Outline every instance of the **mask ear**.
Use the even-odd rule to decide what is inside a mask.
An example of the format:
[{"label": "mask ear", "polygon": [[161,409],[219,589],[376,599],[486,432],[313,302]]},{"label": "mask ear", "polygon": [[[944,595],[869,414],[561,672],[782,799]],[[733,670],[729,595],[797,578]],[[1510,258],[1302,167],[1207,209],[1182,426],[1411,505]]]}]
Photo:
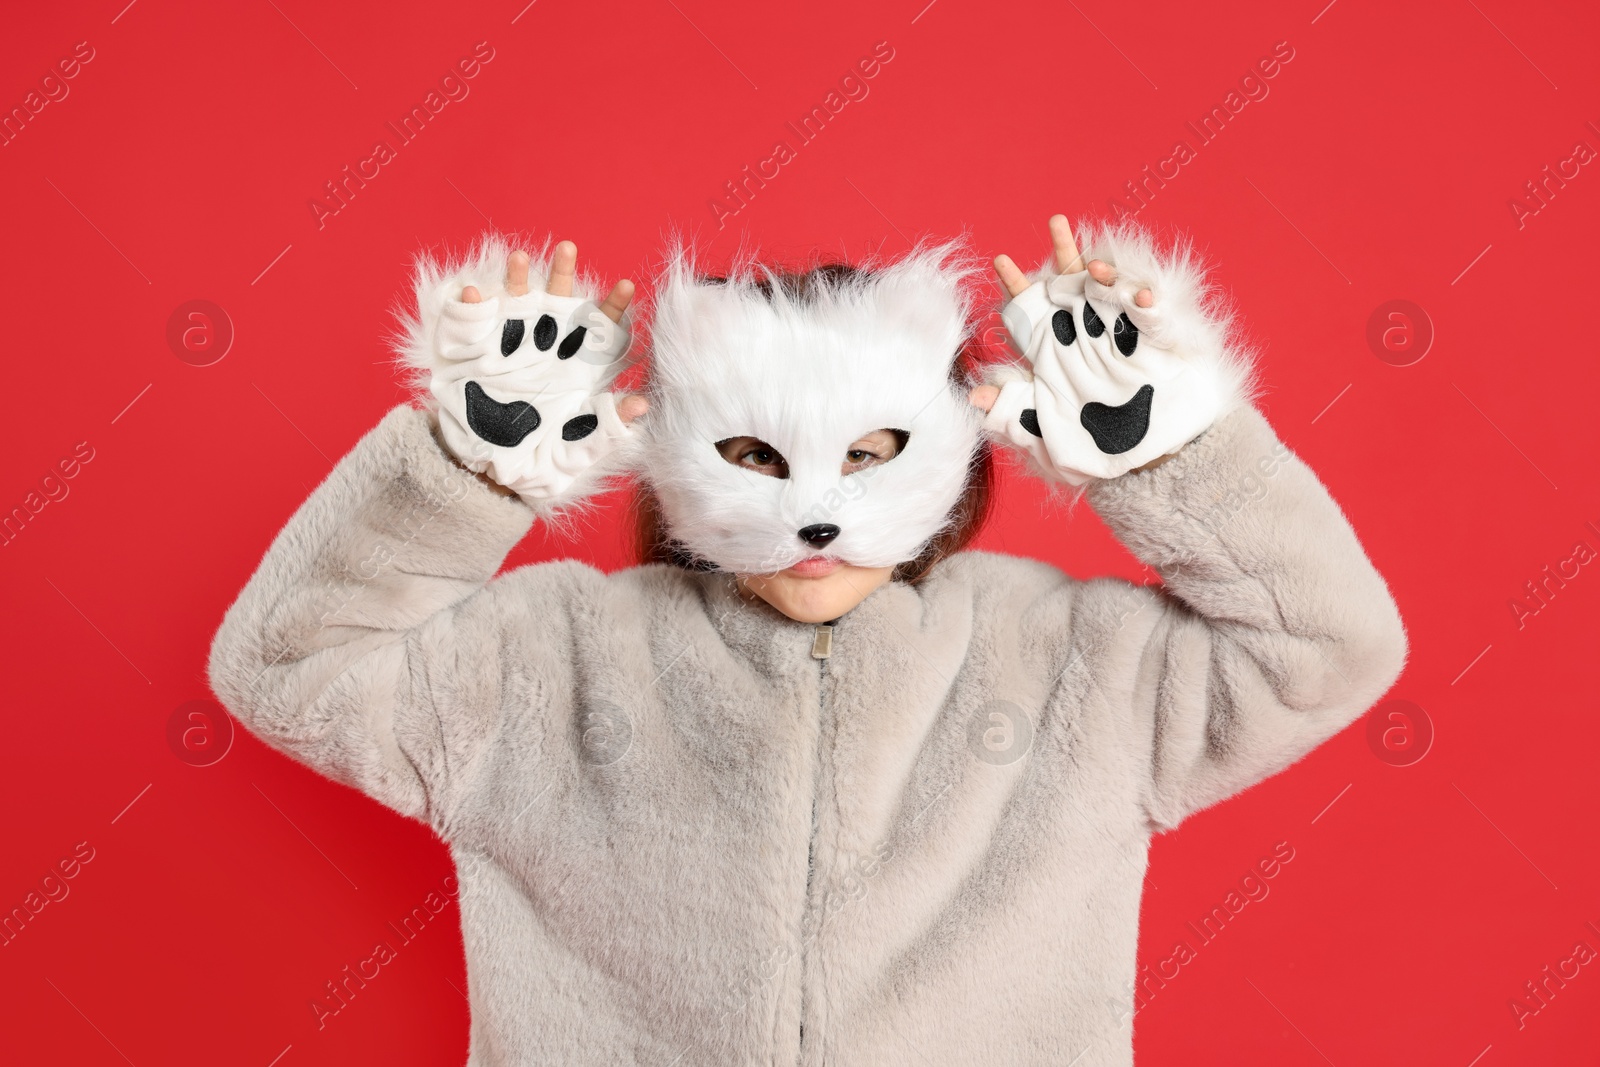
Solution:
[{"label": "mask ear", "polygon": [[979,261],[963,240],[957,240],[936,244],[922,244],[897,261],[877,267],[864,294],[874,307],[875,318],[887,335],[897,335],[908,343],[907,348],[935,362],[924,369],[947,374],[961,344],[969,332],[976,291],[983,272]]},{"label": "mask ear", "polygon": [[726,285],[700,280],[695,267],[693,248],[681,245],[669,247],[665,257],[666,264],[650,312],[654,373],[668,383],[701,380],[707,372],[705,361],[724,346],[717,344],[729,336],[740,315],[739,294]]},{"label": "mask ear", "polygon": [[664,356],[667,361],[690,340],[689,333],[697,316],[692,313],[696,298],[691,249],[676,245],[667,252],[665,269],[656,288],[650,315],[657,370],[661,369]]}]

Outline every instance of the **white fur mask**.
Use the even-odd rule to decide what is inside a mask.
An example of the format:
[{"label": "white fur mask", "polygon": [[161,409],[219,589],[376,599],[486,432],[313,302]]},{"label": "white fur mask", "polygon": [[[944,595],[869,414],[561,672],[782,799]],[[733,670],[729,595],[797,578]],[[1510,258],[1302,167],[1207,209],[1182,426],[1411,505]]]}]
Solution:
[{"label": "white fur mask", "polygon": [[[670,536],[695,556],[727,571],[766,574],[821,552],[865,568],[891,566],[914,559],[946,523],[962,492],[979,439],[982,414],[969,404],[964,387],[950,380],[951,365],[967,330],[973,269],[954,244],[918,249],[901,260],[813,286],[803,299],[772,283],[770,300],[756,285],[759,268],[741,267],[724,283],[698,281],[685,251],[673,254],[656,301],[652,330],[652,408],[643,423],[634,465],[658,496]],[[773,477],[726,461],[716,443],[747,435],[775,448],[787,460],[788,478]],[[848,449],[864,435],[881,429],[905,431],[907,444],[894,459],[842,475]],[[817,524],[833,524],[840,532],[820,551],[800,539],[799,530]]]}]

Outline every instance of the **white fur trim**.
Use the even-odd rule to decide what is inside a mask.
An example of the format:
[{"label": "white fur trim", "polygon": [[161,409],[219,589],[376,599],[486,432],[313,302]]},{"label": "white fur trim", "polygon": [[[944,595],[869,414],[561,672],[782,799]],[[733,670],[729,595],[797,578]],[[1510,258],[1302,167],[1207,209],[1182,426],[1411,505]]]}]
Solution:
[{"label": "white fur trim", "polygon": [[[594,492],[617,464],[611,461],[631,432],[615,415],[614,400],[604,390],[623,368],[630,330],[607,319],[596,304],[597,288],[589,278],[578,278],[573,296],[553,296],[544,291],[549,275],[549,244],[530,262],[529,293],[514,296],[505,291],[506,266],[511,247],[503,238],[489,237],[468,258],[443,264],[427,258],[418,259],[415,282],[416,311],[402,314],[404,333],[399,345],[400,358],[438,416],[441,439],[465,467],[486,474],[544,512],[572,503]],[[483,439],[483,411],[520,403],[532,406],[509,435],[497,441]],[[510,354],[503,353],[502,335],[509,320],[523,322],[522,342]],[[465,285],[475,285],[484,297],[480,303],[462,303],[460,296]],[[580,439],[568,440],[563,428],[583,426],[591,421],[595,428]],[[538,426],[512,443],[532,421]],[[476,409],[468,401],[469,392],[478,396]],[[542,332],[538,325],[547,315],[551,321]],[[561,352],[575,345],[577,350],[563,357]],[[472,410],[480,412],[475,431]]]},{"label": "white fur trim", "polygon": [[[1020,449],[1043,477],[1076,485],[1117,476],[1177,450],[1250,399],[1252,366],[1249,354],[1233,334],[1232,321],[1187,240],[1163,252],[1146,231],[1127,223],[1082,233],[1084,262],[1098,258],[1118,268],[1113,286],[1100,285],[1085,270],[1059,276],[1048,265],[1033,274],[1034,283],[1006,306],[1002,314],[1014,341],[1030,363],[1025,375],[1014,364],[990,374],[990,380],[1011,379],[983,425],[988,432]],[[1139,308],[1134,295],[1146,287],[1154,293],[1154,307]],[[1141,432],[1138,417],[1149,401],[1148,423]],[[1133,340],[1132,350],[1124,354],[1117,339]],[[1069,316],[1058,333],[1055,316],[1062,312]]]}]

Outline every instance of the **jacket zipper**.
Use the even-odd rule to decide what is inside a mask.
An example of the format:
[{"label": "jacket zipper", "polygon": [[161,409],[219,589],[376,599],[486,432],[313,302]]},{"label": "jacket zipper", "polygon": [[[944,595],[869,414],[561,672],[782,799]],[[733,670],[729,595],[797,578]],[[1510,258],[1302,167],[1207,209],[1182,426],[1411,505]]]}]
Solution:
[{"label": "jacket zipper", "polygon": [[[826,662],[832,652],[833,623],[825,623],[816,625],[810,657],[818,662],[819,676],[818,703],[817,782],[814,782],[811,827],[808,851],[808,867],[804,899],[804,905],[809,911],[815,870],[816,839],[818,828],[818,796],[822,763],[824,694],[822,681],[826,676]],[[806,972],[804,967],[802,946],[800,1019],[799,1026],[797,1064],[802,1063],[804,1054],[804,1027],[806,1011]]]}]

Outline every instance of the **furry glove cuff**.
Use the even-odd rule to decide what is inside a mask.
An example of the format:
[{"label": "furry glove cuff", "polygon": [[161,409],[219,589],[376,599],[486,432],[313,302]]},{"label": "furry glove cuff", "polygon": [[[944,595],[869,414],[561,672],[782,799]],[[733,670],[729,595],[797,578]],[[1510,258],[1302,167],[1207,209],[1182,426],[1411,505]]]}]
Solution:
[{"label": "furry glove cuff", "polygon": [[[542,293],[542,278],[534,292],[518,296],[503,294],[473,304],[450,298],[423,300],[423,334],[431,338],[429,390],[438,402],[441,437],[456,457],[471,470],[484,473],[535,507],[557,506],[581,495],[574,484],[631,436],[606,388],[621,368],[631,338],[625,325],[612,322],[590,299]],[[436,310],[434,323],[427,322],[430,305]],[[450,284],[460,292],[460,278]]]},{"label": "furry glove cuff", "polygon": [[[1023,450],[1041,477],[1074,485],[1115,477],[1178,450],[1245,399],[1249,362],[1227,346],[1227,320],[1210,316],[1203,306],[1206,290],[1202,274],[1186,253],[1163,260],[1142,237],[1123,231],[1084,255],[1084,260],[1101,259],[1117,268],[1112,285],[1099,284],[1086,270],[1068,274],[1037,273],[1035,282],[1006,305],[1002,314],[1012,341],[1030,364],[1004,367],[995,382],[1002,390],[985,421],[985,429]],[[1134,296],[1147,287],[1154,295],[1153,307],[1139,307]]]}]

